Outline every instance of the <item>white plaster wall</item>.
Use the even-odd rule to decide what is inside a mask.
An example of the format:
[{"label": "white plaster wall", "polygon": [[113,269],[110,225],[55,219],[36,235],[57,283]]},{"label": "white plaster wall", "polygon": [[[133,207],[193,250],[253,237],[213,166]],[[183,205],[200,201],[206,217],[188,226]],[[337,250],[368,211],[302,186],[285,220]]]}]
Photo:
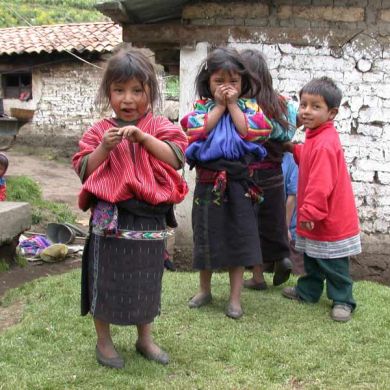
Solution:
[{"label": "white plaster wall", "polygon": [[31,145],[50,146],[63,148],[73,145],[76,149],[77,141],[86,129],[100,117],[94,103],[101,77],[101,69],[77,62],[70,62],[38,68],[33,71],[32,87],[33,99],[23,103],[16,99],[6,100],[6,110],[10,107],[26,108],[34,110],[34,115],[32,121],[27,123],[20,128],[18,136],[19,142],[26,142]]},{"label": "white plaster wall", "polygon": [[[180,55],[180,96],[179,119],[192,109],[193,102],[196,97],[194,81],[201,63],[207,57],[208,43],[202,42],[191,48],[182,48]],[[183,250],[187,248],[192,248],[192,232],[191,217],[192,203],[195,180],[195,172],[189,170],[189,166],[186,164],[185,172],[185,176],[190,188],[190,193],[182,203],[176,206],[176,216],[179,226],[175,235],[176,245]]]},{"label": "white plaster wall", "polygon": [[48,68],[41,68],[39,74],[44,92],[37,106],[36,112],[34,116],[34,129],[37,134],[42,133],[49,136],[53,135],[57,132],[69,137],[73,136],[78,137],[99,117],[94,105],[94,101],[101,78],[101,70],[82,63],[74,63],[72,62]]}]

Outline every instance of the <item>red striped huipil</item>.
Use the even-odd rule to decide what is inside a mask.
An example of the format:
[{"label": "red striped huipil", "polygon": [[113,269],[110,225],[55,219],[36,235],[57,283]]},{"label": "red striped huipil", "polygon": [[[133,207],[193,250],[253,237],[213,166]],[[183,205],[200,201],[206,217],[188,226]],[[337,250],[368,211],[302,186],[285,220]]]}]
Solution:
[{"label": "red striped huipil", "polygon": [[[79,197],[79,205],[84,211],[90,207],[89,201],[92,195],[102,200],[113,203],[133,198],[155,205],[162,203],[180,203],[188,192],[188,187],[181,174],[168,164],[157,159],[141,145],[125,139],[112,150],[107,158],[84,182]],[[178,126],[171,123],[168,119],[161,116],[154,117],[150,112],[140,119],[136,126],[146,133],[153,135],[157,139],[174,143],[184,152],[187,145],[186,135]],[[105,131],[117,126],[114,119],[103,119],[92,126],[83,136],[79,143],[79,152],[73,156],[73,165],[77,173],[80,174],[83,158],[94,151],[101,142]]]}]

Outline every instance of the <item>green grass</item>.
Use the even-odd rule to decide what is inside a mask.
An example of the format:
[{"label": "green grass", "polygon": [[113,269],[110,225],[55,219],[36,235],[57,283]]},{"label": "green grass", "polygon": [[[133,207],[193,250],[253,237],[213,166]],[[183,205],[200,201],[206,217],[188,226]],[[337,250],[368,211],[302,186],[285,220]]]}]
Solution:
[{"label": "green grass", "polygon": [[22,255],[17,253],[14,258],[15,262],[19,267],[23,268],[27,266],[28,262],[28,260]]},{"label": "green grass", "polygon": [[0,273],[5,272],[9,270],[10,266],[6,260],[4,259],[0,259]]},{"label": "green grass", "polygon": [[64,222],[75,223],[76,217],[67,204],[57,202],[47,201],[42,198],[42,192],[38,183],[37,183],[30,178],[25,176],[18,176],[12,177],[7,177],[7,201],[14,201],[29,202],[32,208],[32,225],[44,225],[50,222],[57,222],[62,223]]},{"label": "green grass", "polygon": [[229,291],[227,274],[216,274],[213,278],[213,304],[198,310],[187,308],[187,300],[197,289],[198,276],[194,273],[165,273],[164,278],[161,316],[155,320],[154,339],[170,353],[171,363],[165,367],[146,361],[135,353],[134,345],[136,334],[134,327],[113,327],[113,337],[119,351],[126,360],[125,370],[117,371],[100,367],[94,358],[95,336],[91,317],[79,317],[79,288],[80,274],[79,270],[67,274],[35,281],[8,293],[2,305],[9,305],[22,299],[26,302],[22,322],[0,334],[0,389],[199,389],[390,389],[390,308],[390,288],[366,281],[356,283],[354,293],[359,306],[351,322],[343,324],[332,321],[329,316],[330,302],[324,297],[317,305],[303,304],[281,298],[281,288],[272,288],[265,292],[243,291],[244,317],[237,322],[223,315]]}]

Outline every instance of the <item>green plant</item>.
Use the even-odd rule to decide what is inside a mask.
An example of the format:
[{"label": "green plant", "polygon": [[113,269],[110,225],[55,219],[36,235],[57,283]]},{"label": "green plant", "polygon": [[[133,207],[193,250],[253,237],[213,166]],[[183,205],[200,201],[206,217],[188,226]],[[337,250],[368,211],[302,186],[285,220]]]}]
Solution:
[{"label": "green plant", "polygon": [[108,19],[94,7],[98,1],[94,0],[63,0],[59,1],[47,0],[13,0],[12,2],[0,0],[0,28],[18,26],[27,26],[26,21],[32,25],[56,24],[60,24],[84,22],[100,22]]},{"label": "green plant", "polygon": [[3,259],[0,259],[0,273],[3,272],[8,271],[10,267],[7,261]]},{"label": "green plant", "polygon": [[14,259],[15,259],[15,263],[20,267],[23,268],[27,266],[28,262],[26,258],[20,254],[17,253]]},{"label": "green plant", "polygon": [[76,217],[67,204],[43,200],[42,193],[38,183],[37,183],[28,177],[24,176],[11,177],[13,176],[7,178],[7,199],[11,201],[29,202],[32,208],[32,221],[33,225],[42,224],[49,222],[57,222],[62,223],[64,222],[75,223]]},{"label": "green plant", "polygon": [[165,92],[166,98],[170,98],[177,99],[179,98],[180,88],[179,76],[173,75],[168,76],[164,77],[165,83]]}]

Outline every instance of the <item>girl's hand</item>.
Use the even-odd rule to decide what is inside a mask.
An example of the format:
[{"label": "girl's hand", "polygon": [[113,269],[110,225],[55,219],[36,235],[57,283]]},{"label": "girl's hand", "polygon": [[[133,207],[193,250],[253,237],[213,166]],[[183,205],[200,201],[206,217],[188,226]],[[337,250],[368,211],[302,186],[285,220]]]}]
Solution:
[{"label": "girl's hand", "polygon": [[230,85],[225,85],[222,87],[222,91],[225,97],[227,105],[228,104],[236,104],[237,101],[239,96],[238,97],[238,92],[235,88]]},{"label": "girl's hand", "polygon": [[216,88],[216,89],[213,97],[217,105],[221,106],[226,107],[226,99],[225,95],[223,91],[223,85],[221,85]]},{"label": "girl's hand", "polygon": [[120,133],[118,128],[111,128],[104,133],[103,138],[101,143],[103,147],[105,150],[110,151],[116,147],[122,140],[122,136],[118,134]]},{"label": "girl's hand", "polygon": [[132,142],[139,143],[143,143],[146,139],[148,136],[148,134],[144,133],[142,130],[135,126],[127,126],[120,128],[118,134],[124,139],[126,139]]},{"label": "girl's hand", "polygon": [[303,230],[307,230],[310,231],[314,229],[314,222],[310,221],[302,221],[300,222],[300,226]]}]

